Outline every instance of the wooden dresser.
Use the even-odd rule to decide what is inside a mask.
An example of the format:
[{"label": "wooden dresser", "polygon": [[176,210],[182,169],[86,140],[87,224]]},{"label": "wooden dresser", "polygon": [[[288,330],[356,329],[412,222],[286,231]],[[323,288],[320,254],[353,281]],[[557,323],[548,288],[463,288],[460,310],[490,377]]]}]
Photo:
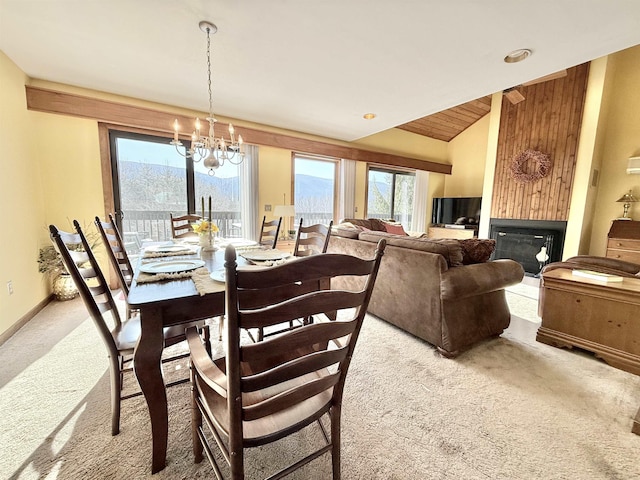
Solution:
[{"label": "wooden dresser", "polygon": [[613,258],[638,264],[640,264],[640,221],[618,220],[614,220],[608,234],[608,240],[606,253],[606,257]]}]

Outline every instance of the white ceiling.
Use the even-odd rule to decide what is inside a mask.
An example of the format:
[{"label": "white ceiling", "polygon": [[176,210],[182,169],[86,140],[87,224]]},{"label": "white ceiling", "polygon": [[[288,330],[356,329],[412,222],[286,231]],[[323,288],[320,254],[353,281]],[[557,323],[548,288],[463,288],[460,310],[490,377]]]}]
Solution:
[{"label": "white ceiling", "polygon": [[[640,44],[640,0],[395,0],[241,0],[0,0],[0,49],[30,77],[78,86],[207,112],[206,35],[197,27],[200,19],[216,23],[219,32],[212,36],[214,110],[216,114],[343,140],[354,140],[541,76]],[[505,64],[502,59],[511,49],[530,48],[534,54],[522,64]],[[368,122],[361,117],[365,112],[376,112],[377,118]]]}]

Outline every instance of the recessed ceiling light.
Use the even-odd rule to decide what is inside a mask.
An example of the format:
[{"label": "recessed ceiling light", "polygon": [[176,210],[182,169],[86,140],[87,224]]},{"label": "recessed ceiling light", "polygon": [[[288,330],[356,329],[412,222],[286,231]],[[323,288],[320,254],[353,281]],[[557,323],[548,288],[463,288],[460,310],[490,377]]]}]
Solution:
[{"label": "recessed ceiling light", "polygon": [[532,54],[532,50],[528,49],[517,49],[507,54],[504,58],[504,63],[516,63],[524,60]]},{"label": "recessed ceiling light", "polygon": [[363,117],[364,119],[369,120],[373,119],[377,116],[376,115],[375,113],[367,113],[363,115]]}]

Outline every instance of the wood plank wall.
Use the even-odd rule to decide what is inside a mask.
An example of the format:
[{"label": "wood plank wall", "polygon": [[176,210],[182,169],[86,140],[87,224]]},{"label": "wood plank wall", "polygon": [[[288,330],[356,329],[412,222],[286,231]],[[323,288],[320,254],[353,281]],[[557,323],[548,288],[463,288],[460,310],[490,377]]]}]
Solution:
[{"label": "wood plank wall", "polygon": [[[576,153],[583,111],[589,64],[583,64],[568,70],[566,77],[517,89],[525,96],[525,100],[515,105],[503,96],[491,214],[491,218],[538,220],[567,220],[575,168]],[[514,157],[526,149],[537,150],[550,155],[552,166],[549,175],[533,183],[517,183],[509,175],[509,168]],[[526,173],[535,171],[535,164],[531,162],[523,168]]]}]

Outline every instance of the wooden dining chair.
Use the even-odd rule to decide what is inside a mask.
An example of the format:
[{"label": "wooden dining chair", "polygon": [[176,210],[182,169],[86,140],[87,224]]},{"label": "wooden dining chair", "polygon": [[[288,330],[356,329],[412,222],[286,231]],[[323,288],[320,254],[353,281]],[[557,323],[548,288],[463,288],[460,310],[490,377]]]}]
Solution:
[{"label": "wooden dining chair", "polygon": [[191,225],[195,223],[199,220],[203,220],[201,216],[193,214],[188,214],[180,216],[174,216],[172,212],[170,214],[172,238],[176,239],[193,237],[197,237],[197,233],[194,232]]},{"label": "wooden dining chair", "polygon": [[[386,243],[384,239],[379,242],[374,259],[364,259],[342,254],[327,254],[298,259],[277,267],[251,270],[236,267],[236,251],[231,245],[225,251],[227,322],[226,339],[227,355],[214,361],[206,351],[195,329],[186,330],[191,356],[193,449],[196,462],[200,462],[205,452],[219,480],[224,477],[212,451],[213,441],[218,446],[234,480],[244,479],[244,450],[277,441],[317,422],[325,441],[320,448],[273,475],[269,479],[281,478],[325,453],[331,452],[333,479],[340,479],[340,431],[343,390],[348,369],[371,295]],[[281,323],[296,318],[338,311],[336,321],[329,320],[304,326],[258,343],[241,343],[241,330]],[[347,276],[353,289],[348,290],[316,289],[319,279]],[[330,418],[330,434],[319,420],[326,415]]]},{"label": "wooden dining chair", "polygon": [[293,251],[293,256],[307,256],[319,253],[325,253],[329,243],[333,221],[330,221],[329,225],[320,224],[316,224],[305,227],[303,225],[303,219],[301,218],[297,233],[296,239]]},{"label": "wooden dining chair", "polygon": [[270,221],[266,221],[266,215],[263,218],[258,244],[269,247],[273,249],[277,248],[276,247],[279,233],[281,227],[282,217]]},{"label": "wooden dining chair", "polygon": [[108,214],[108,221],[103,221],[96,215],[94,222],[100,234],[107,251],[110,263],[115,271],[119,286],[127,303],[127,318],[131,316],[131,312],[128,303],[128,296],[131,283],[133,279],[134,272],[121,235],[118,229],[112,214]]},{"label": "wooden dining chair", "polygon": [[[123,321],[105,278],[85,236],[78,222],[74,220],[75,233],[61,231],[54,225],[49,225],[50,235],[66,269],[73,279],[84,303],[107,349],[110,368],[111,396],[111,434],[118,435],[120,428],[120,406],[122,400],[140,395],[140,391],[127,395],[122,394],[123,373],[132,370],[131,365],[133,352],[141,332],[139,316],[135,315]],[[203,333],[206,349],[210,352],[210,336],[209,327],[200,321],[165,328],[163,332],[165,348],[185,340],[185,328],[192,327]],[[163,363],[186,356],[184,354],[164,359]],[[105,317],[109,313],[114,327],[110,327]],[[184,379],[166,385],[170,386],[188,381]]]}]

